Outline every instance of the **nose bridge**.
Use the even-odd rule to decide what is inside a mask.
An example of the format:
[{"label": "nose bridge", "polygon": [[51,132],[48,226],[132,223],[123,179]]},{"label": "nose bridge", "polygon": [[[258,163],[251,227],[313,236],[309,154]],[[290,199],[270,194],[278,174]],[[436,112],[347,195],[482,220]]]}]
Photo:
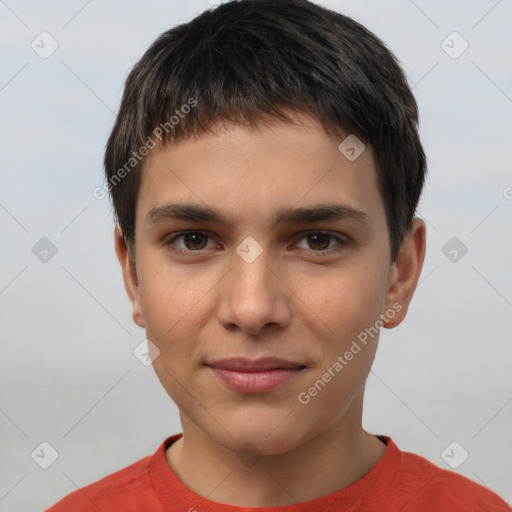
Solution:
[{"label": "nose bridge", "polygon": [[[246,256],[240,254],[245,248],[241,245],[237,251],[237,255],[234,259],[233,263],[234,267],[233,276],[234,281],[233,285],[238,293],[245,295],[254,296],[257,292],[262,300],[264,295],[271,294],[271,288],[275,286],[273,280],[274,274],[270,267],[270,260],[268,251],[261,251],[261,254],[255,253],[255,249],[250,248]],[[245,249],[248,249],[246,244]]]},{"label": "nose bridge", "polygon": [[271,269],[270,253],[254,241],[245,239],[237,249],[237,254],[233,254],[233,267],[223,285],[221,305],[219,309],[219,320],[226,328],[235,326],[254,335],[267,324],[285,325],[289,318],[289,313],[285,296],[285,288],[275,274],[276,270]]}]

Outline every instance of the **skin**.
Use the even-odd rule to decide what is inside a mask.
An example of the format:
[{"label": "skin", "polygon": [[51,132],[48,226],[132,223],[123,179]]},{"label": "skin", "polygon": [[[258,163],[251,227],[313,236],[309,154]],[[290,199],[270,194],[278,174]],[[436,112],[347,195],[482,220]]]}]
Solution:
[{"label": "skin", "polygon": [[[146,329],[147,336],[161,352],[152,364],[160,381],[179,408],[184,435],[165,452],[169,465],[189,488],[210,500],[237,506],[282,506],[304,502],[347,487],[367,474],[385,453],[386,445],[362,428],[363,389],[377,349],[377,335],[307,404],[299,403],[297,394],[308,390],[366,328],[399,303],[402,309],[391,319],[385,314],[384,327],[393,328],[404,320],[422,269],[426,244],[426,226],[417,218],[402,246],[397,262],[392,262],[383,199],[377,184],[377,176],[370,146],[352,163],[337,149],[340,141],[329,137],[315,119],[296,112],[294,125],[273,118],[253,128],[220,123],[213,132],[150,151],[144,166],[136,213],[135,262],[116,230],[116,248],[136,324]],[[295,377],[278,388],[265,393],[249,394],[231,391],[204,363],[229,357],[259,358],[265,356],[279,357],[306,365]],[[274,225],[272,215],[282,207],[294,208],[344,203],[367,214],[367,225],[350,218],[310,223]],[[180,202],[219,209],[230,221],[229,225],[212,222],[168,219],[148,220],[148,213],[154,208]],[[264,251],[254,262],[248,264],[235,250],[248,235],[254,238]],[[192,241],[171,238],[186,230],[205,233]],[[253,450],[259,457],[246,464],[238,455]],[[319,231],[334,237],[308,238]]]}]

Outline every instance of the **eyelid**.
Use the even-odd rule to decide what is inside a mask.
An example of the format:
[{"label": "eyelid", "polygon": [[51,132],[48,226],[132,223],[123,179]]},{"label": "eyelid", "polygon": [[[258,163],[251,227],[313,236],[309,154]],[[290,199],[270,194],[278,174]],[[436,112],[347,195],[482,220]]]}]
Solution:
[{"label": "eyelid", "polygon": [[202,249],[194,251],[192,250],[183,249],[174,245],[174,242],[179,239],[182,238],[188,234],[199,234],[204,236],[208,238],[208,242],[210,241],[215,242],[214,238],[211,234],[206,231],[198,230],[186,230],[175,233],[171,236],[164,239],[163,244],[166,246],[173,246],[175,250],[176,250],[182,253],[194,254],[195,253],[199,254],[203,253],[206,249]]},{"label": "eyelid", "polygon": [[338,242],[337,246],[322,250],[302,249],[304,251],[309,254],[312,254],[322,256],[328,256],[334,253],[340,252],[344,248],[349,244],[350,240],[348,236],[341,233],[333,232],[326,230],[316,229],[318,230],[308,230],[300,233],[300,236],[294,244],[295,245],[300,241],[310,235],[317,234],[327,235]]},{"label": "eyelid", "polygon": [[[329,255],[340,251],[349,244],[350,239],[347,235],[340,233],[334,233],[327,230],[314,229],[300,232],[297,239],[293,245],[295,245],[300,241],[310,235],[317,234],[327,235],[338,242],[337,246],[322,250],[302,249],[298,249],[305,251],[310,254],[321,255]],[[206,249],[191,250],[183,249],[174,245],[173,242],[189,234],[200,234],[206,237],[211,241],[215,241],[213,236],[207,231],[199,230],[186,230],[173,234],[171,237],[164,240],[164,245],[171,245],[179,252],[191,255],[195,253],[202,254]]]}]

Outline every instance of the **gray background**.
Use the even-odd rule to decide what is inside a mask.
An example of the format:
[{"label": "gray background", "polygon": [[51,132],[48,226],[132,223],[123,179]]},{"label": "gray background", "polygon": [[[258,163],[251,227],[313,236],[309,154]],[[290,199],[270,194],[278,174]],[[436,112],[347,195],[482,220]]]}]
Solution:
[{"label": "gray background", "polygon": [[[1,328],[0,381],[0,512],[42,510],[71,491],[152,453],[166,436],[181,431],[176,408],[161,388],[151,368],[143,366],[132,352],[145,335],[132,321],[112,243],[113,222],[109,200],[96,200],[91,191],[103,183],[101,164],[105,142],[111,128],[127,72],[158,34],[210,7],[205,1],[46,1],[0,0],[0,155],[0,212],[1,236],[0,301]],[[428,223],[428,249],[422,277],[406,321],[396,329],[384,332],[367,388],[363,426],[372,433],[390,435],[402,449],[421,454],[439,466],[450,469],[441,455],[450,442],[457,441],[450,460],[459,460],[464,448],[470,456],[456,471],[488,486],[512,504],[512,329],[512,275],[511,271],[512,195],[511,150],[512,131],[511,0],[452,1],[396,0],[386,2],[326,0],[320,3],[356,18],[381,37],[402,61],[420,106],[422,139],[429,158],[429,177],[419,212]],[[30,456],[43,440],[59,452],[56,461],[45,471]],[[49,32],[60,47],[45,60],[30,47],[43,30]],[[41,238],[48,237],[58,250],[41,262],[31,250]],[[440,44],[455,30],[470,44],[458,58],[463,42],[452,37],[447,40],[452,58]],[[459,240],[443,250],[453,236]]]}]

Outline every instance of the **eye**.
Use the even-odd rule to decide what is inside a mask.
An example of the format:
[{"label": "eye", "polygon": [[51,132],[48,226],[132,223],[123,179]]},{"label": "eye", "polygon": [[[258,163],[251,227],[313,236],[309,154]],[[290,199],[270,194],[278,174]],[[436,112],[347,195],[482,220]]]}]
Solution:
[{"label": "eye", "polygon": [[[205,249],[208,241],[210,237],[204,233],[200,232],[191,231],[179,233],[168,240],[166,242],[167,245],[173,245],[182,251],[193,252],[199,251]],[[182,246],[181,246],[175,242],[180,239],[182,239]]]},{"label": "eye", "polygon": [[[306,240],[306,245],[309,247],[298,247],[314,252],[328,253],[340,251],[348,244],[348,241],[340,237],[329,233],[321,232],[310,232],[300,240]],[[333,245],[333,241],[339,242],[338,243]]]},{"label": "eye", "polygon": [[[349,242],[345,238],[326,232],[310,232],[301,238],[295,246],[300,249],[304,249],[312,253],[318,253],[318,255],[327,255],[332,253],[341,251]],[[196,231],[179,232],[164,243],[171,246],[181,252],[188,253],[199,252],[206,249],[215,247],[216,245],[210,236],[202,232]],[[209,241],[212,245],[208,246]],[[306,246],[304,246],[303,239]]]}]

